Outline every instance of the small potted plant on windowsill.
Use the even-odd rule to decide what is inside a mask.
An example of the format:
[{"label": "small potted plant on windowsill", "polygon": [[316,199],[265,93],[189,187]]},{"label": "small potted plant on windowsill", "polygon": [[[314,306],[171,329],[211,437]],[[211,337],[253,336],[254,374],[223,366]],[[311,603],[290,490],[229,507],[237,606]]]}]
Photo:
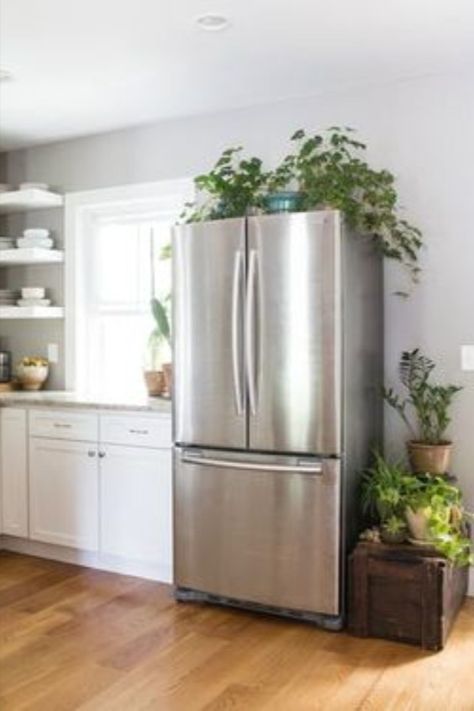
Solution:
[{"label": "small potted plant on windowsill", "polygon": [[[450,422],[449,409],[455,395],[463,388],[453,385],[437,385],[430,382],[431,374],[436,364],[416,349],[410,352],[403,352],[400,360],[399,371],[400,381],[407,391],[407,397],[403,399],[390,388],[384,390],[384,397],[387,402],[400,416],[414,437],[407,444],[410,461],[414,471],[436,475],[445,474],[449,469],[452,447],[452,442],[443,438]],[[407,413],[410,408],[414,411],[418,427],[413,426]]]},{"label": "small potted plant on windowsill", "polygon": [[155,327],[150,335],[148,343],[148,351],[149,365],[145,370],[144,376],[149,395],[154,396],[159,395],[170,398],[172,381],[172,365],[170,361],[171,344],[170,309],[171,296],[169,293],[164,299],[152,298],[150,304],[153,317],[155,321]]}]

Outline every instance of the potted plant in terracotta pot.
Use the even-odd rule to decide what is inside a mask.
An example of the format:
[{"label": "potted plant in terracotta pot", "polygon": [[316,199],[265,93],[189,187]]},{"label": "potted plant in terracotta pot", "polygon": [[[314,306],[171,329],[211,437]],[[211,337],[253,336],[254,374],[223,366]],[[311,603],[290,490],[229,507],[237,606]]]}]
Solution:
[{"label": "potted plant in terracotta pot", "polygon": [[399,543],[405,540],[408,532],[405,518],[406,496],[413,486],[413,475],[406,471],[401,464],[387,462],[380,453],[374,452],[374,460],[372,466],[362,474],[361,491],[361,502],[364,515],[369,517],[372,522],[376,522],[380,525],[379,532],[380,538],[387,543]]},{"label": "potted plant in terracotta pot", "polygon": [[472,563],[472,545],[468,535],[467,523],[473,516],[464,510],[461,490],[452,482],[443,477],[435,477],[427,475],[418,475],[406,470],[403,465],[386,460],[380,453],[375,452],[373,464],[362,473],[361,486],[361,503],[366,522],[373,526],[362,533],[361,539],[376,542],[380,539],[386,543],[400,543],[406,540],[416,545],[426,545],[432,547],[456,565],[463,566]]},{"label": "potted plant in terracotta pot", "polygon": [[[458,386],[433,384],[430,379],[436,364],[416,349],[410,352],[403,352],[400,360],[399,373],[401,382],[408,394],[404,399],[391,388],[384,390],[384,397],[388,404],[396,410],[413,436],[407,445],[411,465],[414,471],[438,475],[445,474],[449,469],[452,447],[452,442],[444,437],[450,422],[449,410],[454,397],[462,388]],[[414,425],[408,414],[411,409],[416,424]]]},{"label": "potted plant in terracotta pot", "polygon": [[171,293],[161,300],[155,297],[151,299],[150,305],[152,314],[155,322],[155,326],[149,337],[147,353],[147,363],[144,374],[146,384],[149,395],[154,396],[161,395],[169,397],[171,392],[172,368],[170,360],[171,344],[170,311]]}]

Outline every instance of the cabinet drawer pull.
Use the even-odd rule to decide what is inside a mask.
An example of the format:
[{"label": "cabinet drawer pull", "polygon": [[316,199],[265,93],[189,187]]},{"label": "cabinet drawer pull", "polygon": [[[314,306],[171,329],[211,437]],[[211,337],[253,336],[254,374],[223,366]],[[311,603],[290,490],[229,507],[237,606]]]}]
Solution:
[{"label": "cabinet drawer pull", "polygon": [[149,431],[144,429],[129,429],[129,433],[133,434],[144,435],[148,435],[149,433]]},{"label": "cabinet drawer pull", "polygon": [[67,429],[71,429],[71,426],[73,425],[66,423],[56,423],[56,422],[52,425],[56,428]]}]

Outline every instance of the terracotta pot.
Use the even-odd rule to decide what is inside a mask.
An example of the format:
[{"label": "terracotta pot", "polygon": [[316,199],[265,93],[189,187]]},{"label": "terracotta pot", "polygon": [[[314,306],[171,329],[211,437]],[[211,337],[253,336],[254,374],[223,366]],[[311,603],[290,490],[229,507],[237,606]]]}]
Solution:
[{"label": "terracotta pot", "polygon": [[159,370],[150,370],[144,372],[144,377],[147,389],[149,396],[158,396],[162,394],[165,386],[165,380],[163,371]]},{"label": "terracotta pot", "polygon": [[438,475],[442,475],[448,472],[450,463],[452,448],[452,443],[446,442],[434,445],[415,441],[410,441],[407,446],[410,462],[412,469],[415,473],[426,473]]},{"label": "terracotta pot", "polygon": [[432,539],[431,538],[428,527],[428,518],[425,509],[421,509],[414,511],[408,506],[405,511],[405,515],[410,534],[413,539],[426,542]]},{"label": "terracotta pot", "polygon": [[163,395],[171,397],[172,391],[172,363],[164,363],[162,367],[163,367],[164,379],[164,390]]}]

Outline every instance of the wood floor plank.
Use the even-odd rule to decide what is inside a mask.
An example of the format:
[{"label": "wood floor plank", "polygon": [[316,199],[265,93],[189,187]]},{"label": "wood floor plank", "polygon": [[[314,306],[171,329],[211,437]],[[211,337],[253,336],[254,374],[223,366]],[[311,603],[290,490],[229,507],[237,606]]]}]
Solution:
[{"label": "wood floor plank", "polygon": [[235,711],[447,711],[474,711],[474,684],[472,680],[472,660],[474,656],[474,600],[466,601],[445,651],[436,654],[405,645],[374,639],[357,639],[342,633],[331,633],[300,623],[210,605],[175,603],[170,587],[149,581],[8,553],[0,553],[0,710],[5,711]]}]

